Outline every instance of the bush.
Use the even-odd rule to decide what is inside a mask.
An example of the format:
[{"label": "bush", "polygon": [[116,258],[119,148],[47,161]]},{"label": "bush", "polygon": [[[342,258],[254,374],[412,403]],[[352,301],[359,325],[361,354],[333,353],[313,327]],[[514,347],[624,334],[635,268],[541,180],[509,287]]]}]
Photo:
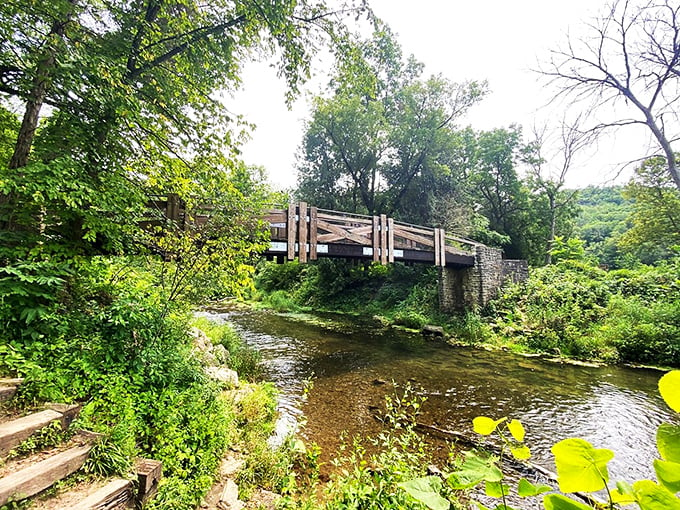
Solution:
[{"label": "bush", "polygon": [[[143,267],[130,260],[94,258],[79,264],[79,271],[62,284],[61,292],[54,300],[45,302],[43,311],[37,316],[30,335],[21,334],[15,326],[7,330],[7,342],[0,347],[0,373],[25,376],[18,398],[27,404],[43,401],[86,402],[75,426],[105,434],[104,443],[98,447],[88,466],[89,472],[97,474],[124,474],[134,456],[148,456],[163,462],[165,479],[153,508],[194,508],[212,482],[212,475],[230,439],[235,414],[218,397],[219,388],[205,377],[197,359],[193,356],[188,332],[190,311],[164,298],[162,286]],[[7,308],[0,308],[4,324],[20,321],[6,315]]]},{"label": "bush", "polygon": [[628,269],[608,272],[581,262],[568,261],[552,266],[535,269],[526,283],[511,287],[490,307],[496,315],[487,317],[497,335],[506,343],[519,343],[535,351],[566,354],[573,357],[598,358],[606,360],[679,366],[680,362],[680,284],[677,259],[655,267],[641,266],[634,270]]},{"label": "bush", "polygon": [[627,298],[620,296],[614,296],[608,309],[607,319],[601,327],[599,333],[605,341],[615,347],[622,360],[638,363],[657,363],[673,366],[680,366],[680,299],[672,302],[655,302],[649,303],[640,297]]}]

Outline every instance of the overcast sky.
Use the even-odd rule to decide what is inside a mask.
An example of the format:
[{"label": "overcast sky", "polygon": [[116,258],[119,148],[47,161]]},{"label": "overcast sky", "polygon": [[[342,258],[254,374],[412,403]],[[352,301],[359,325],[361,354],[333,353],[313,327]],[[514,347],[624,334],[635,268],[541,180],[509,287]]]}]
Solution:
[{"label": "overcast sky", "polygon": [[[548,50],[566,42],[566,33],[578,34],[582,24],[600,11],[605,2],[601,0],[571,0],[567,2],[552,0],[467,0],[369,0],[374,12],[390,25],[397,36],[405,55],[412,54],[426,65],[425,75],[440,74],[453,81],[487,80],[492,93],[472,109],[458,124],[462,127],[469,125],[477,129],[490,129],[519,123],[528,135],[533,126],[560,119],[561,114],[546,105],[551,96],[544,79],[533,71],[548,55]],[[295,155],[302,139],[305,120],[309,118],[309,97],[319,91],[324,62],[315,62],[317,79],[288,111],[285,105],[283,84],[267,63],[255,63],[244,68],[242,89],[227,103],[229,108],[257,126],[243,152],[245,162],[266,167],[271,182],[278,188],[292,187],[295,183]],[[627,132],[599,143],[594,154],[583,158],[569,174],[568,185],[578,187],[590,184],[610,183],[625,161],[641,156],[643,141],[632,141],[636,135],[646,140],[646,134]]]}]

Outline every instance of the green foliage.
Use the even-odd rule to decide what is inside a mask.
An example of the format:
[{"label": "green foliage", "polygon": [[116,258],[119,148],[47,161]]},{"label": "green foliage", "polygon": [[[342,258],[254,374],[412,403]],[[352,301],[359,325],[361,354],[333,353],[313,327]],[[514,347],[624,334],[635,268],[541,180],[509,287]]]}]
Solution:
[{"label": "green foliage", "polygon": [[[616,508],[620,505],[636,504],[642,510],[680,509],[680,499],[676,495],[680,490],[680,428],[671,424],[663,424],[658,428],[657,443],[662,460],[654,460],[654,466],[659,484],[649,480],[636,481],[632,485],[626,482],[618,482],[615,489],[608,486],[609,478],[607,466],[614,456],[614,452],[607,449],[598,449],[588,442],[579,438],[564,439],[550,448],[555,458],[559,490],[565,493],[592,493],[605,489],[609,500],[605,503],[584,504],[558,493],[551,493],[543,496],[543,508],[547,510],[586,510],[594,508]],[[496,434],[501,444],[500,459],[478,453],[466,452],[465,459],[460,468],[449,474],[446,479],[448,487],[456,491],[464,490],[484,483],[487,496],[501,499],[503,503],[495,508],[510,509],[505,499],[513,488],[503,483],[505,475],[501,469],[504,454],[508,449],[517,460],[527,460],[530,455],[524,455],[529,450],[523,443],[525,432],[520,422],[503,418],[496,420],[486,417],[478,417],[473,420],[474,431],[485,436]],[[449,501],[441,496],[445,488],[428,477],[415,479],[398,485],[411,496],[433,510],[449,509]],[[680,372],[674,371],[664,375],[659,382],[659,390],[666,403],[677,412],[680,408]],[[517,495],[524,498],[538,496],[553,489],[546,485],[535,485],[523,478],[517,483]],[[486,508],[477,503],[478,508]],[[524,454],[515,455],[519,451]]]},{"label": "green foliage", "polygon": [[595,492],[604,489],[609,480],[607,465],[614,456],[614,452],[607,449],[595,449],[589,442],[576,438],[563,440],[554,445],[551,449],[555,459],[560,490],[567,493],[574,492]]},{"label": "green foliage", "polygon": [[490,308],[487,320],[492,326],[499,343],[518,344],[533,350],[586,358],[601,358],[606,360],[678,366],[680,362],[680,336],[678,291],[679,287],[677,258],[668,262],[654,267],[640,266],[636,269],[606,271],[584,262],[566,260],[554,266],[534,269],[526,283],[508,288]]},{"label": "green foliage", "polygon": [[248,346],[238,332],[229,323],[218,323],[203,317],[196,317],[192,320],[192,324],[204,333],[205,333],[214,346],[220,344],[225,347],[226,353],[226,359],[217,361],[224,363],[230,368],[238,372],[239,377],[251,380],[259,378],[262,372],[261,361],[261,357],[258,351]]},{"label": "green foliage", "polygon": [[622,251],[618,244],[622,234],[630,228],[628,219],[632,211],[633,203],[630,199],[625,197],[621,187],[609,187],[597,188],[591,186],[578,191],[578,201],[579,213],[575,220],[574,236],[585,241],[587,253],[597,259],[600,264],[613,268],[627,267],[630,265],[629,260]]},{"label": "green foliage", "polygon": [[587,260],[584,240],[573,238],[565,239],[557,235],[553,241],[553,245],[551,249],[552,261],[554,263],[558,263],[562,261],[585,261]]},{"label": "green foliage", "polygon": [[333,461],[339,469],[339,475],[334,475],[327,488],[326,507],[335,509],[370,508],[413,509],[413,494],[424,493],[427,487],[440,487],[441,485],[428,479],[418,484],[408,483],[411,496],[399,486],[416,478],[422,480],[427,453],[422,439],[415,431],[416,419],[424,400],[417,396],[412,388],[406,387],[402,393],[386,399],[386,410],[383,420],[387,428],[376,437],[366,439],[373,449],[378,452],[369,454],[359,438],[355,438],[349,454]]},{"label": "green foliage", "polygon": [[6,459],[11,459],[17,457],[22,457],[41,450],[56,446],[72,435],[70,432],[62,430],[61,421],[55,420],[26,439],[9,452]]},{"label": "green foliage", "polygon": [[618,239],[621,248],[632,253],[644,263],[650,263],[668,258],[674,253],[674,247],[680,245],[680,191],[671,178],[665,158],[655,157],[647,160],[636,170],[636,174],[625,190],[625,195],[634,201],[633,210],[630,219],[633,226]]},{"label": "green foliage", "polygon": [[451,150],[455,138],[454,122],[486,94],[486,84],[474,82],[455,84],[441,76],[422,78],[423,66],[412,57],[405,59],[395,36],[387,26],[378,22],[370,40],[353,39],[338,45],[339,51],[348,56],[338,67],[330,83],[331,97],[316,97],[313,113],[301,149],[297,195],[325,208],[369,214],[385,212],[397,218],[418,223],[432,221],[431,212],[436,196],[457,191],[462,171],[452,164]]},{"label": "green foliage", "polygon": [[323,259],[311,264],[288,263],[281,265],[270,263],[259,265],[254,285],[259,293],[256,297],[272,308],[283,311],[311,308],[315,310],[325,310],[351,312],[361,311],[362,315],[381,315],[394,323],[413,328],[419,328],[428,323],[441,319],[438,307],[436,269],[424,266],[407,266],[400,264],[384,266],[377,264],[354,264],[342,260]]},{"label": "green foliage", "polygon": [[[201,496],[211,485],[213,474],[233,432],[234,414],[226,403],[219,399],[216,385],[206,380],[198,361],[192,354],[188,330],[188,312],[181,305],[167,301],[163,286],[159,286],[153,276],[132,260],[95,259],[79,263],[77,273],[62,284],[69,292],[59,293],[46,305],[47,311],[36,319],[32,335],[12,334],[20,329],[21,324],[14,325],[9,305],[2,309],[2,320],[11,325],[1,349],[10,356],[0,356],[0,373],[24,375],[26,379],[20,390],[19,400],[28,403],[43,401],[86,402],[75,426],[104,434],[105,440],[97,446],[86,467],[88,472],[99,475],[127,472],[134,456],[144,455],[163,461],[165,480],[160,490],[157,508],[190,508],[199,503]],[[184,499],[175,499],[177,490]]]}]

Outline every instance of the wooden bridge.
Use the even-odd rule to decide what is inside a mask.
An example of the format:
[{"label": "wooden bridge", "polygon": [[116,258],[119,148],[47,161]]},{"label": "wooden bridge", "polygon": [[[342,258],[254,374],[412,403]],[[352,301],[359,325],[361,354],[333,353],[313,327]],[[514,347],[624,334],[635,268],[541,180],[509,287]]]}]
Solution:
[{"label": "wooden bridge", "polygon": [[475,250],[477,243],[447,234],[443,229],[412,225],[396,221],[384,215],[367,216],[344,212],[319,209],[304,202],[297,204],[291,203],[287,209],[271,209],[265,213],[264,219],[269,222],[271,233],[270,248],[264,253],[269,257],[292,260],[297,257],[300,263],[304,263],[324,257],[371,260],[385,265],[397,261],[435,264],[440,267],[470,267],[474,265]]},{"label": "wooden bridge", "polygon": [[[398,262],[433,264],[439,268],[439,297],[441,310],[448,311],[486,305],[507,281],[523,281],[528,275],[527,261],[503,259],[502,250],[448,234],[442,229],[413,225],[397,221],[384,215],[368,216],[310,207],[305,201],[282,208],[272,208],[264,212],[261,217],[269,225],[271,236],[270,245],[263,255],[280,261],[298,259],[302,264],[323,257],[367,260],[384,264]],[[160,197],[153,197],[148,205],[151,217],[142,219],[140,223],[149,227],[166,226],[169,219],[178,228],[184,230],[204,226],[216,212],[216,208],[210,205],[197,206],[195,210],[188,211],[185,203],[175,193]]]}]

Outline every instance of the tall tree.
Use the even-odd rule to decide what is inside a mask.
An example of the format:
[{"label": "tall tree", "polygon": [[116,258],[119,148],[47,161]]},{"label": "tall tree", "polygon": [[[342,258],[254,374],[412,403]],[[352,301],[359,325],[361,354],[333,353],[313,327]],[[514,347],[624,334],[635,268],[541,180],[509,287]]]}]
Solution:
[{"label": "tall tree", "polygon": [[647,159],[636,171],[636,175],[626,187],[624,195],[633,200],[633,211],[631,215],[632,227],[620,237],[619,244],[623,249],[634,254],[643,262],[650,263],[667,257],[680,246],[680,191],[676,189],[665,170],[665,160],[661,157]]},{"label": "tall tree", "polygon": [[[569,123],[565,120],[560,124],[557,142],[551,145],[547,128],[535,128],[533,132],[533,139],[524,149],[523,159],[529,169],[528,183],[539,199],[544,199],[546,203],[546,215],[535,218],[545,225],[545,264],[550,264],[552,260],[552,251],[558,227],[558,220],[575,215],[574,203],[577,197],[577,190],[564,190],[566,176],[575,164],[575,158],[592,144],[594,137],[592,132],[580,130],[580,117],[575,122]],[[556,149],[553,154],[545,154],[546,147],[554,145]]]},{"label": "tall tree", "polygon": [[635,125],[646,126],[666,160],[666,169],[676,188],[680,189],[680,172],[677,157],[672,148],[680,133],[677,103],[680,98],[680,5],[674,0],[613,0],[603,15],[584,27],[588,30],[587,35],[577,40],[569,38],[565,48],[553,51],[551,60],[541,72],[552,79],[560,88],[558,95],[565,96],[575,103],[584,103],[587,111],[597,115],[595,130]]},{"label": "tall tree", "polygon": [[517,170],[519,165],[522,146],[521,129],[515,125],[508,128],[499,128],[489,131],[481,131],[476,134],[476,156],[468,172],[470,191],[479,210],[489,221],[489,229],[509,238],[509,243],[505,245],[506,253],[513,258],[528,258],[529,253],[528,242],[530,231],[528,196],[528,191],[519,177]]},{"label": "tall tree", "polygon": [[371,214],[383,212],[408,221],[429,223],[433,185],[448,169],[447,157],[457,119],[485,94],[485,84],[471,83],[455,84],[439,76],[421,79],[422,65],[411,58],[404,60],[400,49],[388,27],[380,26],[369,41],[354,40],[345,51],[354,57],[339,65],[331,83],[332,97],[317,100],[300,154],[298,194],[325,207],[339,207],[342,203],[353,211]]},{"label": "tall tree", "polygon": [[[152,180],[163,188],[162,176],[167,170],[158,163],[171,159],[186,164],[184,179],[192,181],[193,161],[206,160],[214,153],[232,154],[235,143],[230,134],[230,115],[214,93],[237,86],[240,66],[257,52],[279,55],[279,73],[286,78],[291,96],[308,73],[310,56],[326,36],[339,37],[342,30],[341,16],[349,6],[333,12],[320,0],[218,0],[207,3],[190,0],[136,0],[132,1],[56,0],[49,2],[26,2],[11,0],[0,5],[0,93],[25,107],[10,162],[0,162],[0,229],[7,235],[19,223],[51,225],[93,240],[107,228],[110,235],[119,223],[131,223],[130,208],[144,202],[139,190]],[[232,164],[225,160],[214,169],[217,174]],[[48,118],[39,129],[38,122],[43,112]],[[18,209],[26,212],[21,219],[15,213]]]}]

